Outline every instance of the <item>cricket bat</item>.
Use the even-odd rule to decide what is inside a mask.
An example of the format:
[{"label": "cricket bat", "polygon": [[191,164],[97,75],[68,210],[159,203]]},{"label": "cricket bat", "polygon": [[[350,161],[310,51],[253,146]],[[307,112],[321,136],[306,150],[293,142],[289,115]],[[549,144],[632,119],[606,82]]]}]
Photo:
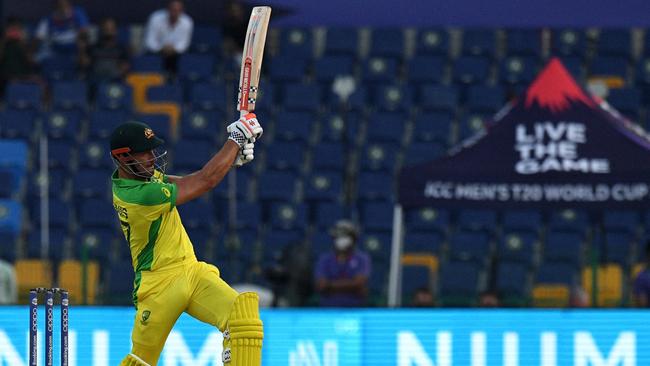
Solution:
[{"label": "cricket bat", "polygon": [[259,85],[260,73],[267,31],[271,13],[271,8],[267,6],[259,6],[253,8],[249,21],[243,50],[242,57],[237,106],[241,116],[243,116],[250,112],[254,111]]}]

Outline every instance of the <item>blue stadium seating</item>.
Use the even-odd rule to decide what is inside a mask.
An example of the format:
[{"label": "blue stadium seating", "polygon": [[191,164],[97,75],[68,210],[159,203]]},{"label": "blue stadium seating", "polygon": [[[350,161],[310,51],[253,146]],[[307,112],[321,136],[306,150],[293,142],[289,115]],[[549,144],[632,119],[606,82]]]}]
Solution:
[{"label": "blue stadium seating", "polygon": [[24,181],[28,160],[28,146],[24,141],[16,140],[0,140],[0,168],[2,171],[10,173],[11,178],[9,182],[2,182],[5,184],[9,184],[13,189],[17,191]]},{"label": "blue stadium seating", "polygon": [[181,172],[190,173],[201,169],[203,166],[212,156],[216,152],[214,144],[204,140],[198,140],[182,139],[175,145],[173,159],[173,167],[176,172]]},{"label": "blue stadium seating", "polygon": [[270,229],[262,235],[262,246],[264,253],[264,257],[277,257],[282,250],[288,245],[298,243],[304,239],[303,233],[299,230]]},{"label": "blue stadium seating", "polygon": [[496,257],[501,261],[521,263],[529,267],[532,267],[535,261],[537,250],[536,250],[538,238],[537,235],[527,232],[511,232],[513,231],[504,233],[501,239],[497,243]]},{"label": "blue stadium seating", "polygon": [[[71,145],[70,141],[66,140],[49,140],[47,148],[48,148],[48,166],[51,168],[64,168],[69,170],[72,168],[71,163],[75,154],[76,150],[74,145]],[[40,154],[40,146],[35,147],[34,152]]]},{"label": "blue stadium seating", "polygon": [[441,268],[439,278],[439,293],[440,301],[443,306],[466,306],[475,304],[479,291],[479,285],[480,269],[476,264],[469,262],[454,262],[453,261],[445,263]]},{"label": "blue stadium seating", "polygon": [[485,56],[492,57],[497,50],[496,44],[497,40],[495,31],[490,29],[465,29],[462,38],[462,52],[464,55],[479,56]]},{"label": "blue stadium seating", "polygon": [[290,29],[281,29],[280,34],[280,54],[296,58],[309,59],[313,56],[314,46],[313,36],[310,29],[302,28],[292,28]]},{"label": "blue stadium seating", "polygon": [[163,85],[150,87],[147,90],[147,100],[150,102],[172,102],[181,105],[183,104],[183,90],[181,84],[167,84]]},{"label": "blue stadium seating", "polygon": [[466,107],[472,112],[485,113],[494,113],[502,107],[506,101],[504,89],[500,86],[496,85],[492,86],[482,85],[473,85],[468,88],[467,93]]},{"label": "blue stadium seating", "polygon": [[449,35],[445,29],[428,28],[430,29],[422,29],[417,33],[416,48],[416,54],[421,55],[430,54],[447,56],[449,53]]},{"label": "blue stadium seating", "polygon": [[[49,230],[48,243],[47,258],[55,262],[59,262],[63,258],[65,245],[67,238],[66,231],[62,228],[52,228]],[[41,258],[42,250],[42,242],[40,228],[34,228],[27,237],[27,258]]]},{"label": "blue stadium seating", "polygon": [[398,62],[396,58],[382,57],[369,57],[363,66],[363,77],[365,82],[391,82],[395,80],[398,74]]},{"label": "blue stadium seating", "polygon": [[103,227],[96,227],[90,228],[82,227],[76,236],[76,240],[73,240],[73,245],[74,247],[73,254],[75,258],[83,258],[84,245],[86,248],[88,258],[92,260],[98,260],[102,267],[107,261],[112,253],[113,242],[117,239],[123,241],[125,240],[121,232],[119,229]]},{"label": "blue stadium seating", "polygon": [[315,122],[315,118],[312,113],[304,112],[293,112],[285,111],[277,114],[275,121],[275,139],[282,141],[291,141],[307,142],[311,136]]},{"label": "blue stadium seating", "polygon": [[239,199],[249,198],[251,193],[250,190],[250,184],[253,180],[250,165],[246,165],[237,169],[236,171],[232,171],[218,184],[216,188],[212,190],[212,194],[215,204],[220,205],[225,203],[223,202],[228,200],[230,187],[230,175],[234,173],[235,179],[235,183],[236,192],[235,196]]},{"label": "blue stadium seating", "polygon": [[629,266],[632,262],[633,254],[635,250],[636,244],[634,237],[631,233],[624,231],[609,231],[605,233],[603,246],[601,249],[601,260],[606,263],[616,263],[620,265],[624,268],[629,268]]},{"label": "blue stadium seating", "polygon": [[347,99],[342,101],[340,96],[335,94],[333,90],[331,90],[328,100],[332,107],[340,107],[344,106],[348,109],[354,111],[363,111],[367,110],[370,98],[370,94],[367,88],[363,85],[357,85],[351,95],[347,96]]},{"label": "blue stadium seating", "polygon": [[224,111],[224,108],[229,105],[228,101],[226,88],[224,84],[216,82],[209,83],[205,82],[201,82],[192,84],[190,94],[190,102],[194,108],[205,110],[219,110]]},{"label": "blue stadium seating", "polygon": [[563,262],[574,266],[577,268],[581,265],[584,257],[583,249],[583,242],[581,234],[576,233],[558,232],[549,232],[547,235],[544,246],[544,260],[558,262]]},{"label": "blue stadium seating", "polygon": [[586,212],[578,210],[566,209],[567,210],[556,211],[552,212],[549,221],[549,229],[556,231],[566,231],[584,233],[589,226],[589,218]]},{"label": "blue stadium seating", "polygon": [[364,230],[381,231],[391,232],[393,221],[393,204],[389,201],[377,201],[373,202],[362,202],[360,208],[361,214],[364,224]]},{"label": "blue stadium seating", "polygon": [[189,111],[183,115],[180,129],[180,133],[183,139],[184,138],[196,140],[201,139],[213,142],[218,136],[224,136],[226,132],[226,128],[225,127],[227,122],[226,117],[222,112],[214,110],[192,110],[194,111]]},{"label": "blue stadium seating", "polygon": [[612,56],[618,56],[630,58],[632,54],[632,35],[628,29],[602,29],[598,37],[596,48],[598,55],[605,56],[603,55]]},{"label": "blue stadium seating", "polygon": [[393,185],[393,178],[391,175],[381,172],[360,172],[358,179],[357,197],[361,200],[369,201],[372,200],[381,200],[392,199],[394,194]]},{"label": "blue stadium seating", "polygon": [[72,110],[63,110],[59,111],[54,111],[44,116],[44,120],[43,127],[49,138],[58,139],[65,139],[75,141],[79,138],[81,132],[83,115],[80,111]]},{"label": "blue stadium seating", "polygon": [[573,56],[584,57],[587,51],[587,42],[586,35],[583,31],[574,29],[567,28],[565,29],[552,30],[551,41],[551,45],[552,53],[559,56]]},{"label": "blue stadium seating", "polygon": [[642,97],[640,89],[628,87],[630,88],[620,88],[610,89],[606,99],[609,104],[628,118],[638,123],[642,104]]},{"label": "blue stadium seating", "polygon": [[189,229],[208,229],[217,222],[213,208],[214,207],[204,200],[197,199],[186,203],[178,207],[178,210],[183,220],[183,225]]},{"label": "blue stadium seating", "polygon": [[104,304],[121,305],[126,305],[131,304],[133,287],[134,273],[131,263],[127,261],[118,261],[120,260],[112,262],[104,268],[106,272],[103,276],[105,280],[105,295],[103,300]]},{"label": "blue stadium seating", "polygon": [[41,62],[41,72],[49,81],[64,80],[71,80],[77,76],[77,70],[76,55],[60,54],[53,54]]},{"label": "blue stadium seating", "polygon": [[398,147],[397,145],[389,143],[372,143],[365,146],[363,153],[359,158],[360,162],[360,167],[362,171],[382,171],[388,174],[392,174],[395,169],[397,161]]},{"label": "blue stadium seating", "polygon": [[[210,245],[211,243],[210,230],[206,228],[196,228],[190,229],[186,227],[186,231],[193,245],[195,255],[199,261],[205,261],[212,262],[212,258],[209,254]],[[186,218],[186,215],[182,216]]]},{"label": "blue stadium seating", "polygon": [[22,110],[8,109],[0,112],[0,136],[9,139],[18,139],[31,140],[34,135],[36,129],[35,127],[35,123],[37,112],[32,110]]},{"label": "blue stadium seating", "polygon": [[351,145],[355,143],[362,122],[360,116],[356,113],[334,114],[336,113],[325,116],[321,125],[321,140],[329,142],[342,143]]},{"label": "blue stadium seating", "polygon": [[[258,204],[246,202],[238,202],[236,206],[236,219],[234,224],[237,229],[257,229],[262,221],[262,213],[261,208]],[[227,206],[222,208],[222,221],[225,224],[230,224],[230,213]]]},{"label": "blue stadium seating", "polygon": [[315,171],[305,179],[304,197],[306,201],[336,201],[341,197],[343,189],[343,175],[337,172],[327,172]]},{"label": "blue stadium seating", "polygon": [[[58,169],[48,169],[48,189],[50,197],[62,198],[67,188],[67,184],[69,180],[67,169],[60,168]],[[41,196],[40,192],[42,184],[46,183],[39,171],[33,171],[29,178],[29,184],[27,194],[33,198],[39,197]]]},{"label": "blue stadium seating", "polygon": [[113,83],[103,83],[98,86],[96,92],[96,104],[98,108],[103,109],[129,111],[132,109],[132,90],[130,86],[126,84],[111,82]]},{"label": "blue stadium seating", "polygon": [[612,211],[608,210],[603,213],[603,228],[607,231],[624,231],[634,235],[639,230],[640,220],[638,212],[632,211],[614,210]]},{"label": "blue stadium seating", "polygon": [[315,262],[321,254],[330,252],[333,248],[333,240],[331,236],[327,230],[318,230],[312,234],[309,240],[311,247],[311,252],[312,258]]},{"label": "blue stadium seating", "polygon": [[271,205],[270,216],[270,222],[273,228],[288,229],[300,229],[306,227],[307,223],[307,205],[301,204],[275,203]]},{"label": "blue stadium seating", "polygon": [[[428,267],[422,266],[407,265],[402,267],[401,289],[403,299],[407,300],[411,299],[416,291],[422,288],[430,289],[432,286],[431,274]],[[409,306],[408,302],[403,302],[404,305]]]},{"label": "blue stadium seating", "polygon": [[431,207],[421,207],[423,208],[405,210],[405,225],[408,231],[437,231],[443,233],[448,231],[451,221],[450,215],[449,211],[442,209],[438,209]]},{"label": "blue stadium seating", "polygon": [[531,56],[537,58],[541,57],[542,49],[542,32],[537,29],[510,29],[506,31],[506,51],[508,55]]},{"label": "blue stadium seating", "polygon": [[13,263],[16,259],[17,255],[16,245],[18,237],[19,237],[17,233],[0,230],[0,247],[0,259]]},{"label": "blue stadium seating", "polygon": [[114,129],[120,124],[129,120],[128,116],[123,110],[117,109],[115,110],[96,110],[91,113],[89,119],[89,137],[93,138],[104,139],[108,138]]},{"label": "blue stadium seating", "polygon": [[562,284],[571,287],[576,284],[577,278],[577,271],[575,267],[564,262],[546,262],[541,264],[536,274],[535,283],[540,284]]},{"label": "blue stadium seating", "polygon": [[109,170],[114,168],[114,164],[112,158],[111,158],[108,144],[96,142],[89,142],[80,146],[78,151],[79,157],[78,159],[80,168],[100,168]]},{"label": "blue stadium seating", "polygon": [[449,143],[451,132],[451,128],[453,121],[452,116],[447,113],[441,112],[428,112],[419,115],[415,118],[413,132],[412,143],[421,142],[437,142],[446,147]]},{"label": "blue stadium seating", "polygon": [[117,218],[111,202],[105,199],[88,199],[80,202],[78,209],[78,218],[77,222],[84,228],[103,228],[114,229],[116,228]]},{"label": "blue stadium seating", "polygon": [[289,171],[270,171],[270,170],[260,174],[258,182],[258,198],[263,201],[277,201],[292,202],[294,197],[296,184],[299,180],[297,174]]},{"label": "blue stadium seating", "polygon": [[490,61],[488,58],[481,56],[462,56],[455,60],[453,67],[453,77],[454,81],[464,84],[483,83],[487,81],[490,70]]},{"label": "blue stadium seating", "polygon": [[304,162],[304,158],[306,153],[306,149],[302,145],[294,143],[287,143],[277,142],[266,147],[264,154],[266,161],[266,166],[276,170],[287,170],[300,171]]},{"label": "blue stadium seating", "polygon": [[289,84],[285,86],[282,100],[281,102],[283,106],[289,110],[300,111],[316,111],[320,107],[321,99],[321,94],[319,86],[316,84],[304,84]]},{"label": "blue stadium seating", "polygon": [[438,142],[414,142],[409,145],[406,152],[406,156],[408,156],[408,160],[404,164],[405,166],[418,164],[432,161],[445,155],[447,151],[445,145]]},{"label": "blue stadium seating", "polygon": [[523,297],[528,294],[528,271],[525,265],[518,263],[501,262],[498,266],[496,276],[496,289],[498,293],[509,297],[516,296]]},{"label": "blue stadium seating", "polygon": [[193,82],[209,80],[212,77],[215,63],[215,59],[214,56],[207,54],[182,54],[178,61],[178,75],[181,79]]},{"label": "blue stadium seating", "polygon": [[8,106],[17,109],[40,109],[43,96],[43,92],[41,86],[35,83],[19,82],[12,82],[7,85],[5,93],[5,99]]},{"label": "blue stadium seating", "polygon": [[484,233],[478,232],[461,231],[451,237],[449,245],[449,255],[451,259],[462,261],[469,261],[474,262],[480,265],[483,265],[489,261],[491,253],[491,248],[488,235]]},{"label": "blue stadium seating", "polygon": [[220,28],[216,26],[211,25],[195,24],[192,34],[192,39],[189,51],[201,53],[220,54],[223,41],[223,36]]},{"label": "blue stadium seating", "polygon": [[423,83],[440,83],[443,78],[446,65],[446,60],[443,56],[423,55],[417,55],[408,62],[407,73],[410,83],[418,84]]},{"label": "blue stadium seating", "polygon": [[431,254],[438,256],[440,256],[444,241],[443,236],[437,232],[420,232],[406,231],[403,242],[403,253],[408,254],[408,253]]},{"label": "blue stadium seating", "polygon": [[447,112],[451,114],[455,113],[460,100],[460,94],[458,88],[455,86],[451,86],[427,84],[421,87],[419,101],[421,107],[426,110],[438,110]]},{"label": "blue stadium seating", "polygon": [[10,198],[16,191],[18,187],[13,183],[14,178],[12,172],[4,169],[0,168],[0,181],[4,183],[0,187],[0,198]]},{"label": "blue stadium seating", "polygon": [[163,68],[161,56],[158,55],[146,54],[135,56],[135,57],[131,59],[131,71],[135,72],[146,73],[163,73]]},{"label": "blue stadium seating", "polygon": [[323,228],[330,228],[337,221],[344,218],[349,217],[350,211],[347,207],[339,203],[335,202],[321,202],[316,205],[314,211],[314,222],[318,227]]},{"label": "blue stadium seating", "polygon": [[0,207],[4,213],[4,214],[0,216],[0,232],[7,233],[15,234],[19,234],[22,229],[22,219],[23,211],[22,206],[19,202],[9,199],[0,199]]},{"label": "blue stadium seating", "polygon": [[307,73],[308,64],[306,60],[299,59],[295,59],[289,56],[279,55],[269,60],[268,65],[268,75],[274,82],[299,81],[303,79]]},{"label": "blue stadium seating", "polygon": [[510,56],[500,60],[500,68],[499,72],[501,81],[505,83],[516,84],[522,84],[520,83],[528,84],[532,82],[537,74],[538,70],[539,62],[537,58],[529,56]]},{"label": "blue stadium seating", "polygon": [[459,228],[466,230],[492,232],[496,230],[497,226],[497,215],[495,211],[489,210],[482,210],[474,209],[472,210],[461,210],[458,215],[457,223]]},{"label": "blue stadium seating", "polygon": [[[70,205],[58,198],[50,197],[49,202],[49,209],[48,211],[50,227],[61,227],[66,228],[71,222],[71,210]],[[39,226],[41,222],[41,213],[40,200],[31,201],[29,209],[31,222]]]},{"label": "blue stadium seating", "polygon": [[561,58],[561,61],[568,72],[575,78],[577,82],[583,82],[584,80],[586,71],[581,58],[577,56],[565,56]]},{"label": "blue stadium seating", "polygon": [[542,229],[542,219],[541,212],[533,210],[512,210],[503,212],[502,223],[503,229],[506,231],[526,231],[536,233]]},{"label": "blue stadium seating", "polygon": [[355,70],[354,58],[352,56],[342,55],[333,55],[329,56],[324,56],[314,62],[314,72],[316,80],[320,82],[330,82],[338,76],[349,75],[353,75]]},{"label": "blue stadium seating", "polygon": [[345,168],[346,158],[343,146],[337,143],[329,143],[325,142],[317,145],[312,149],[312,155],[311,164],[312,170],[317,172],[323,170],[341,171]]},{"label": "blue stadium seating", "polygon": [[390,232],[383,229],[378,231],[365,230],[360,239],[360,248],[368,253],[371,257],[374,269],[388,262],[390,255],[390,251],[392,238]]},{"label": "blue stadium seating", "polygon": [[625,80],[628,78],[629,68],[629,61],[626,57],[608,56],[600,56],[594,58],[591,62],[589,73],[592,76],[614,76],[622,78]]},{"label": "blue stadium seating", "polygon": [[73,178],[73,195],[79,199],[90,198],[107,198],[110,191],[110,171],[103,169],[84,169],[78,171]]},{"label": "blue stadium seating", "polygon": [[87,98],[88,92],[85,81],[60,81],[52,84],[52,107],[56,109],[74,109],[85,110],[87,107]]},{"label": "blue stadium seating", "polygon": [[370,55],[375,56],[386,56],[390,57],[401,58],[404,56],[405,46],[405,39],[403,30],[396,28],[381,28],[372,30],[370,50]]},{"label": "blue stadium seating", "polygon": [[342,54],[353,56],[357,54],[358,44],[358,30],[355,28],[329,28],[327,31],[324,51],[326,55]]},{"label": "blue stadium seating", "polygon": [[409,111],[413,106],[413,99],[410,88],[407,88],[401,85],[392,84],[388,85],[380,86],[375,94],[373,103],[379,110],[383,111],[398,112],[407,115]]},{"label": "blue stadium seating", "polygon": [[401,145],[405,129],[405,117],[403,113],[393,112],[376,112],[369,116],[368,118],[367,139],[369,143],[384,142]]}]

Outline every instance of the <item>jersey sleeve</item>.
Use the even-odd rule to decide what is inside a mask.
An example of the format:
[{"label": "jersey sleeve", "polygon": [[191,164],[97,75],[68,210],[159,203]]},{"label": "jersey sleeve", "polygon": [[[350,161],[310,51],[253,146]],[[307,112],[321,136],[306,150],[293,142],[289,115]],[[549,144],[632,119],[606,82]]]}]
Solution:
[{"label": "jersey sleeve", "polygon": [[145,215],[149,220],[155,220],[161,215],[170,211],[174,208],[176,203],[177,189],[177,184],[160,182],[150,182],[142,187],[140,204],[146,206]]}]

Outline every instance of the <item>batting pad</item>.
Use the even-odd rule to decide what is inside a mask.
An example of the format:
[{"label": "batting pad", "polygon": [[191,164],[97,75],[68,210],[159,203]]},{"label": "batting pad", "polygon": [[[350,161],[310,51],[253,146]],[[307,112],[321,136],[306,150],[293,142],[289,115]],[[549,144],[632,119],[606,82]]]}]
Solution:
[{"label": "batting pad", "polygon": [[261,351],[263,339],[263,325],[260,319],[258,305],[259,299],[257,294],[252,292],[245,292],[238,295],[234,302],[233,307],[228,322],[227,330],[224,334],[224,350],[223,359],[224,363],[230,363],[230,366],[261,366]]},{"label": "batting pad", "polygon": [[132,354],[128,354],[122,361],[119,366],[151,366],[136,356]]}]

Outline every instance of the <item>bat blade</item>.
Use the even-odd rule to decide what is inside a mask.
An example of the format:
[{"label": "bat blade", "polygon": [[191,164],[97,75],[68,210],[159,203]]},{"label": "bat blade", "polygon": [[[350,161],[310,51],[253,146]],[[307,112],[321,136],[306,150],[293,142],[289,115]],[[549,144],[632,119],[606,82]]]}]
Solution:
[{"label": "bat blade", "polygon": [[259,86],[260,73],[262,62],[267,31],[271,13],[271,8],[267,6],[253,7],[249,21],[242,56],[237,108],[242,116],[254,110]]}]

